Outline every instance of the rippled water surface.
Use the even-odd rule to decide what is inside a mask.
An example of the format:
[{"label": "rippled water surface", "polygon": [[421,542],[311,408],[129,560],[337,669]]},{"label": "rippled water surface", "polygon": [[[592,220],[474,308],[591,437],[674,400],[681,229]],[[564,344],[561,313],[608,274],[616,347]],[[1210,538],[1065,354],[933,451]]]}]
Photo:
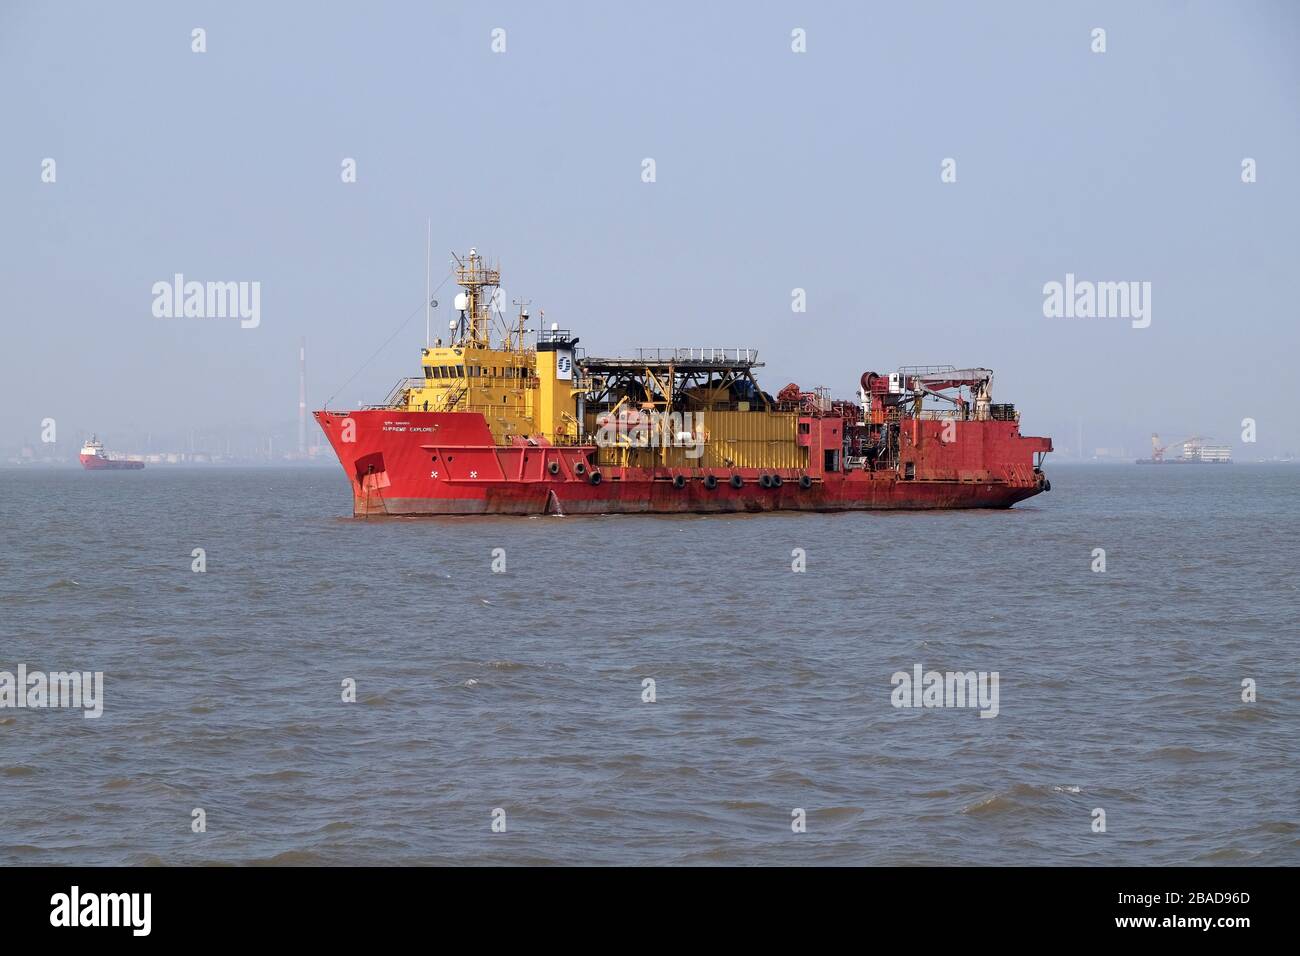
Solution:
[{"label": "rippled water surface", "polygon": [[[1055,490],[1005,512],[734,516],[352,520],[346,479],[336,470],[3,471],[3,545],[0,554],[0,670],[103,670],[106,711],[97,721],[72,710],[0,710],[0,863],[225,863],[1300,864],[1297,643],[1300,468],[1238,465],[1228,468],[1048,467]],[[998,671],[1001,709],[992,720],[971,709],[894,709],[890,675],[916,666],[943,671]],[[206,549],[207,573],[191,572],[192,549]],[[807,833],[791,832],[793,808],[806,810]],[[1242,679],[1257,681],[1258,702],[1242,702]],[[206,811],[207,833],[191,832],[191,812]],[[506,573],[491,573],[494,548],[505,548]],[[791,572],[794,548],[806,551],[807,573]],[[356,680],[357,702],[341,701],[343,679]],[[1107,571],[1092,572],[1093,548],[1105,548]],[[505,810],[506,833],[491,832],[493,809]],[[1106,811],[1106,833],[1091,832],[1095,807]],[[642,702],[644,679],[655,680],[656,702]]]}]

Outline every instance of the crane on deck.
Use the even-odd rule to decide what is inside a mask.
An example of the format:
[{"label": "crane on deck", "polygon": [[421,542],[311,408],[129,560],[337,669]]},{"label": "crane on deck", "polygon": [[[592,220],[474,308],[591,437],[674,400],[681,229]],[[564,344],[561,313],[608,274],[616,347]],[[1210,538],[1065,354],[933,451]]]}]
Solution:
[{"label": "crane on deck", "polygon": [[1167,449],[1180,446],[1184,446],[1193,442],[1201,442],[1205,440],[1203,436],[1196,435],[1177,441],[1161,445],[1159,435],[1153,432],[1151,436],[1152,448],[1152,460],[1156,462],[1164,461],[1164,454]]}]

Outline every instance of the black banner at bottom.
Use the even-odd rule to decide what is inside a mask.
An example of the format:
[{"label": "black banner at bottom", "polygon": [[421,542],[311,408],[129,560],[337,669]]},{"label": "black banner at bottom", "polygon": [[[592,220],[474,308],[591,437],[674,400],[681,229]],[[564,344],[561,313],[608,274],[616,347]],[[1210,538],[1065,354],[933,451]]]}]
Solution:
[{"label": "black banner at bottom", "polygon": [[618,940],[669,943],[682,931],[695,938],[721,932],[732,943],[751,935],[766,941],[772,932],[840,931],[883,943],[903,931],[912,943],[932,932],[944,947],[967,941],[1021,938],[1175,940],[1181,945],[1195,938],[1227,946],[1260,930],[1280,931],[1289,870],[1224,868],[1101,869],[1021,868],[975,869],[557,869],[175,868],[8,868],[0,871],[0,897],[7,943],[33,937],[130,942],[317,941],[332,943],[405,937],[415,932],[519,933],[536,943],[562,933],[566,942],[587,936],[615,946]]}]

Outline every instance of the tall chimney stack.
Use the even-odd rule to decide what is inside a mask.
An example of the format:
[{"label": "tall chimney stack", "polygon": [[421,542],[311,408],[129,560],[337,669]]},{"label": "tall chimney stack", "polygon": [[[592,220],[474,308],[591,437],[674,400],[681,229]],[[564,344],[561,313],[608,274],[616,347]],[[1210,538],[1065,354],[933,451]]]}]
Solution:
[{"label": "tall chimney stack", "polygon": [[300,365],[299,388],[298,417],[298,452],[300,457],[306,457],[306,411],[305,388],[305,337],[302,337],[300,345]]}]

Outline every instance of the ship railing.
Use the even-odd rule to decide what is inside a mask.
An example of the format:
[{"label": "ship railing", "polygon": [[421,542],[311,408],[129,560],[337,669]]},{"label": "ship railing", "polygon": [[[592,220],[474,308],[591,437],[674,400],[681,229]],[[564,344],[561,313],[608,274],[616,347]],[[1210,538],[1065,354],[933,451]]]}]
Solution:
[{"label": "ship railing", "polygon": [[962,420],[962,416],[959,410],[955,408],[935,408],[933,409],[923,409],[920,413],[918,417],[923,420]]},{"label": "ship railing", "polygon": [[369,408],[385,408],[392,407],[404,398],[406,392],[424,383],[424,379],[417,377],[408,377],[399,380],[393,387],[384,403],[377,406],[365,406]]},{"label": "ship railing", "polygon": [[505,412],[515,415],[525,414],[523,407],[520,403],[506,404],[485,404],[473,403],[454,407],[445,407],[431,408],[430,411],[452,411],[481,414],[490,421],[501,416]]},{"label": "ship railing", "polygon": [[956,371],[956,367],[951,365],[928,365],[926,366],[903,366],[898,369],[899,374],[905,377],[922,376],[926,376],[951,373]]},{"label": "ship railing", "polygon": [[753,364],[758,362],[758,350],[745,348],[709,347],[680,347],[678,348],[638,348],[635,353],[638,360],[652,363],[679,362],[714,363],[721,365],[731,365],[744,363]]},{"label": "ship railing", "polygon": [[460,383],[448,394],[444,396],[442,404],[441,411],[453,411],[465,396],[468,390],[468,380]]},{"label": "ship railing", "polygon": [[[704,413],[717,412],[762,411],[764,407],[762,399],[756,398],[746,402],[724,402],[698,403],[688,401],[682,411]],[[784,402],[772,401],[771,410],[777,412],[797,412],[803,410],[800,402]],[[588,404],[585,411],[589,414],[606,414],[612,411],[614,405],[606,404],[598,406]],[[633,403],[625,406],[623,410],[627,412],[643,412],[639,405]],[[656,411],[663,411],[663,406],[657,406]]]}]

